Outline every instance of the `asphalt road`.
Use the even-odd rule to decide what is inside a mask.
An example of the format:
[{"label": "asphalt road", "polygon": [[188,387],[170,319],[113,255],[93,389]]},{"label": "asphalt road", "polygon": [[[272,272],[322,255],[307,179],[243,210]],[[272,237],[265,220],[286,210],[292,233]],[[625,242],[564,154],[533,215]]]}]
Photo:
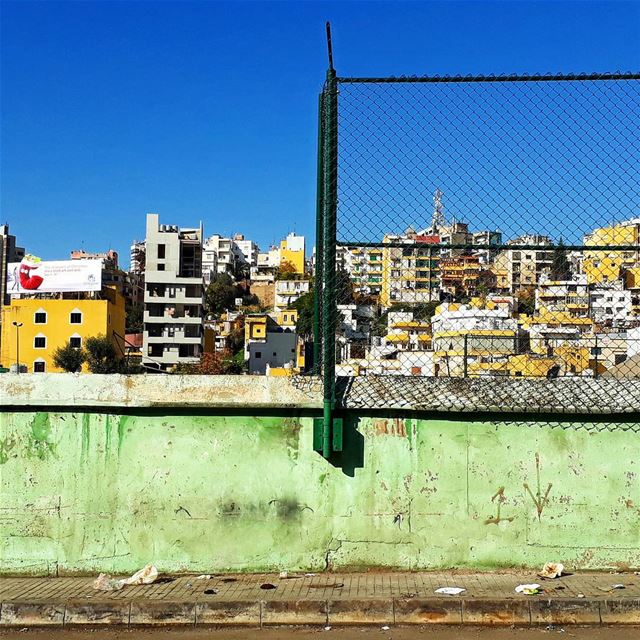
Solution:
[{"label": "asphalt road", "polygon": [[110,629],[20,629],[0,631],[0,638],[20,640],[212,640],[339,640],[361,640],[368,637],[384,640],[539,640],[550,640],[554,637],[563,638],[575,638],[579,640],[638,640],[640,636],[640,627],[633,626],[599,627],[579,627],[573,626],[561,627],[517,628],[411,626],[413,627],[394,627],[387,630],[379,627],[359,627],[323,629],[319,628],[272,627],[260,629],[201,629],[167,628],[159,629],[139,628],[126,630]]}]

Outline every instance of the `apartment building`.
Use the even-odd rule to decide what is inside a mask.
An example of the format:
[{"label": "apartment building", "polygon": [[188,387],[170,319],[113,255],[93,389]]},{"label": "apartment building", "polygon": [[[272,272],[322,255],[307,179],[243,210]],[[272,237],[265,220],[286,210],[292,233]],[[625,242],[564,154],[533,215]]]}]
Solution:
[{"label": "apartment building", "polygon": [[[502,244],[502,233],[499,231],[492,231],[487,230],[483,231],[475,232],[472,235],[472,244],[476,246],[478,245],[487,246],[498,246]],[[480,264],[487,265],[493,261],[499,250],[497,249],[474,249],[472,253],[479,258]]]},{"label": "apartment building", "polygon": [[130,247],[130,260],[129,273],[144,274],[145,268],[145,257],[146,253],[145,246],[145,242],[135,240]]},{"label": "apartment building", "polygon": [[289,263],[294,266],[296,274],[304,274],[305,270],[305,237],[295,234],[295,232],[291,232],[280,242],[279,255],[280,260],[279,265],[285,262]]},{"label": "apartment building", "polygon": [[506,271],[508,279],[508,288],[512,294],[521,289],[535,289],[545,270],[550,270],[553,264],[553,243],[548,236],[529,234],[507,241],[506,245],[527,245],[531,248],[523,249],[507,249],[501,252],[496,256],[495,263],[496,269]]},{"label": "apartment building", "polygon": [[203,324],[204,320],[203,296],[204,292],[202,269],[202,228],[180,228],[175,225],[160,225],[158,214],[148,214],[146,229],[146,263],[144,304],[143,364],[166,371],[179,363],[196,363],[203,352],[204,338]]},{"label": "apartment building", "polygon": [[589,288],[586,275],[582,274],[576,274],[567,280],[552,280],[550,274],[542,273],[535,294],[535,307],[538,314],[548,311],[555,311],[568,312],[571,316],[584,317],[589,316]]},{"label": "apartment building", "polygon": [[513,317],[514,309],[513,300],[481,300],[475,297],[470,304],[444,303],[438,307],[432,321],[435,375],[460,376],[472,365],[482,363],[488,369],[495,365],[501,365],[508,361],[509,356],[517,354],[520,349],[520,332],[517,319]]},{"label": "apartment building", "polygon": [[274,307],[275,311],[282,311],[287,309],[303,295],[309,292],[310,288],[310,280],[277,280],[275,283],[275,294]]},{"label": "apartment building", "polygon": [[479,257],[475,255],[460,255],[455,257],[441,258],[439,263],[441,288],[443,292],[455,297],[460,296],[471,296],[475,294],[479,284],[482,268]]},{"label": "apartment building", "polygon": [[[590,284],[599,284],[615,281],[621,276],[624,270],[640,263],[640,218],[635,218],[615,225],[599,228],[584,236],[584,246],[612,247],[610,250],[591,250],[585,249],[581,267]],[[616,246],[622,247],[626,245],[628,247],[638,246],[638,249],[615,249]]]},{"label": "apartment building", "polygon": [[[13,367],[18,361],[18,350],[22,372],[35,373],[62,372],[53,362],[53,355],[57,348],[69,345],[79,349],[84,347],[87,338],[105,334],[112,342],[119,357],[124,356],[125,308],[123,296],[113,287],[104,287],[98,298],[64,298],[60,295],[55,297],[27,297],[11,300],[11,304],[3,307],[2,339],[0,354],[0,364],[5,367]],[[82,372],[88,372],[85,364]]]},{"label": "apartment building", "polygon": [[380,302],[385,307],[400,303],[415,304],[439,300],[440,291],[439,268],[440,256],[438,247],[433,247],[440,242],[440,236],[419,234],[409,228],[403,235],[384,235],[383,244],[399,244],[404,246],[384,247],[382,258],[382,282]]},{"label": "apartment building", "polygon": [[239,265],[246,264],[244,253],[233,238],[221,236],[220,234],[214,234],[206,239],[203,244],[202,251],[202,267],[204,282],[208,285],[215,275],[223,273],[234,274],[238,271]]},{"label": "apartment building", "polygon": [[617,280],[612,282],[604,283],[599,286],[592,286],[589,292],[589,297],[590,315],[594,322],[600,325],[619,328],[627,326],[634,316],[633,311],[633,299],[631,291],[624,289],[622,280]]}]

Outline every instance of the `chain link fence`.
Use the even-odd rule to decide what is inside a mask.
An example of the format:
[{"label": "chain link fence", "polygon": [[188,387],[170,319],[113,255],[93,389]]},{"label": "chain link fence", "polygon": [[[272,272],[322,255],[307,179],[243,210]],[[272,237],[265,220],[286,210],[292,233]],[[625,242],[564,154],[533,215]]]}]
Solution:
[{"label": "chain link fence", "polygon": [[[320,99],[316,276],[316,347],[328,406],[335,406],[336,378],[395,377],[399,390],[410,376],[413,393],[419,381],[440,378],[568,378],[585,380],[640,378],[640,73],[548,76],[339,78],[331,68]],[[369,404],[374,409],[381,401],[374,396]]]}]

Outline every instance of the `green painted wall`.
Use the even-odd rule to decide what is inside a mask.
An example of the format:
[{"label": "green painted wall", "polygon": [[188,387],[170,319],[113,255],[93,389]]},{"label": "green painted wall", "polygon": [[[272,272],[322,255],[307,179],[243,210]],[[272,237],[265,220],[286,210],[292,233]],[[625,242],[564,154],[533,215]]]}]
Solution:
[{"label": "green painted wall", "polygon": [[198,571],[341,568],[380,565],[405,568],[533,566],[555,559],[572,568],[605,568],[618,564],[640,567],[639,423],[589,430],[579,424],[368,418],[353,422],[347,436],[347,452],[331,464],[312,451],[312,418],[172,415],[112,415],[105,413],[56,413],[0,412],[0,469],[2,484],[0,511],[2,570],[21,573],[130,572],[151,561],[164,571]]}]

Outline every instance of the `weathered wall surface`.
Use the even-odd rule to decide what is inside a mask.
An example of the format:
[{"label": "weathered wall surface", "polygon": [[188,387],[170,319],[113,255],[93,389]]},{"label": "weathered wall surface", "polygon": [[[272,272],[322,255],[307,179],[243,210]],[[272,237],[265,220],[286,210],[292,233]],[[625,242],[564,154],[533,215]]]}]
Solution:
[{"label": "weathered wall surface", "polygon": [[564,422],[475,421],[469,418],[433,419],[368,417],[350,420],[346,441],[347,451],[331,464],[312,451],[312,418],[286,414],[256,417],[210,412],[130,409],[128,415],[99,408],[91,412],[68,407],[63,410],[0,410],[1,538],[0,557],[3,571],[34,574],[107,571],[130,572],[151,561],[164,571],[290,570],[382,565],[407,568],[459,567],[488,568],[524,565],[537,567],[547,560],[563,561],[570,568],[603,568],[621,564],[640,567],[640,486],[639,423],[627,422],[614,426]]}]

